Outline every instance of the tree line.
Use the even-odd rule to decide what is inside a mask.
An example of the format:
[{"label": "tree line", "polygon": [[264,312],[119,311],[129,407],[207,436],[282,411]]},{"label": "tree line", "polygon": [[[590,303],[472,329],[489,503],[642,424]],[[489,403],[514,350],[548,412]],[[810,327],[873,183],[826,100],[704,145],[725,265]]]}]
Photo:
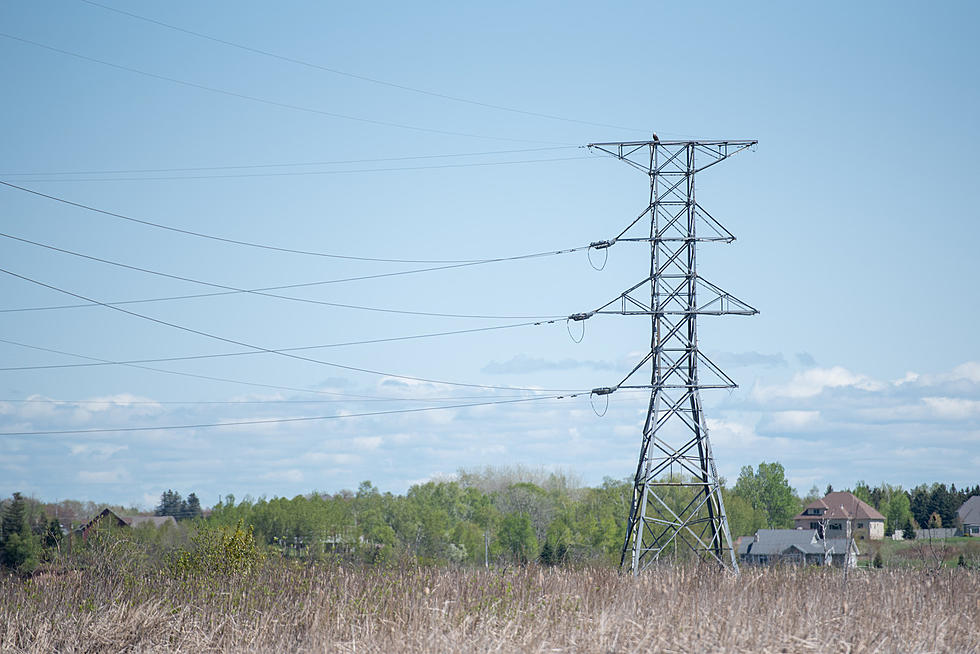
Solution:
[{"label": "tree line", "polygon": [[[171,489],[163,493],[154,514],[173,516],[193,531],[196,524],[228,529],[241,525],[252,528],[258,543],[289,556],[322,556],[337,552],[371,562],[407,556],[427,561],[476,565],[494,562],[525,562],[536,560],[547,565],[569,562],[619,563],[633,489],[632,480],[605,479],[598,487],[584,487],[568,474],[489,468],[478,471],[462,471],[453,479],[414,485],[403,495],[382,492],[368,480],[356,489],[283,498],[238,500],[229,494],[205,513],[195,492],[185,498]],[[733,486],[722,489],[731,532],[734,537],[750,535],[760,528],[789,528],[806,504],[822,496],[816,487],[801,498],[788,483],[782,464],[762,462],[757,467],[745,466]],[[65,519],[66,513],[101,506],[67,502],[46,505],[17,494],[3,502],[0,526],[0,565],[27,571],[55,555],[64,530],[81,523]],[[885,483],[872,487],[861,481],[850,491],[886,516],[886,533],[912,526],[954,526],[956,509],[971,495],[980,495],[980,485],[963,489],[936,483],[907,490]],[[682,486],[663,489],[667,504],[680,508],[690,500]],[[132,514],[116,506],[118,515]]]}]

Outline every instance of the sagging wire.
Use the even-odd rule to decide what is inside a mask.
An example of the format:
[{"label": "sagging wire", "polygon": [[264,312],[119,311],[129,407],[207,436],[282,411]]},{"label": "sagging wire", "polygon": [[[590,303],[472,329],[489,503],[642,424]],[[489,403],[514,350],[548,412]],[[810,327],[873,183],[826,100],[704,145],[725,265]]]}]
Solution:
[{"label": "sagging wire", "polygon": [[[566,328],[572,341],[576,343],[580,343],[584,340],[585,332],[585,328],[584,321],[593,316],[595,312],[588,312],[586,313],[576,313],[571,315],[566,318]],[[577,340],[573,333],[570,326],[572,322],[582,322],[581,334]]]},{"label": "sagging wire", "polygon": [[[599,417],[603,417],[608,410],[609,402],[609,395],[616,391],[618,387],[599,387],[593,389],[590,393],[590,404],[594,413]],[[601,414],[597,408],[595,397],[604,397],[604,405],[601,412]]]},{"label": "sagging wire", "polygon": [[[597,241],[590,243],[590,244],[587,250],[587,254],[590,264],[594,270],[600,271],[604,269],[608,260],[608,248],[612,246],[616,241],[616,239],[610,240]],[[601,265],[597,266],[592,254],[593,250],[603,250],[604,256]]]}]

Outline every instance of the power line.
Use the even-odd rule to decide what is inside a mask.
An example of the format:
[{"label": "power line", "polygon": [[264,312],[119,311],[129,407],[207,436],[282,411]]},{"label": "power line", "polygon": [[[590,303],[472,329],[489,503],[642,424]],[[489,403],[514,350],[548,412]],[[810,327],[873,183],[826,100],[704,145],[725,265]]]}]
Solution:
[{"label": "power line", "polygon": [[[401,310],[330,302],[313,299],[269,293],[262,289],[245,289],[148,269],[69,250],[0,232],[0,237],[6,238],[38,247],[105,264],[171,279],[217,288],[224,289],[222,293],[170,297],[165,299],[182,299],[244,293],[316,305],[407,315],[453,318],[489,319],[555,320],[563,316],[510,316],[467,314],[457,314]],[[59,307],[46,307],[26,309],[7,309],[0,312],[19,312],[27,310],[47,310],[55,308],[73,308],[77,307],[127,304],[151,301],[160,301],[160,299],[144,299],[124,302],[99,302],[82,305],[70,305]],[[381,275],[387,276],[461,267],[475,264],[456,264],[448,266],[411,271],[403,271]],[[332,280],[286,286],[292,288],[333,283],[340,280]]]},{"label": "power line", "polygon": [[165,369],[142,365],[109,360],[82,354],[38,346],[0,338],[0,342],[24,348],[110,364],[119,365],[131,368],[164,374],[224,383],[228,383],[273,390],[314,394],[355,399],[359,401],[419,401],[431,399],[440,400],[444,398],[409,398],[345,393],[277,385],[233,379]]},{"label": "power line", "polygon": [[57,175],[92,175],[182,172],[192,172],[226,170],[242,170],[262,168],[299,167],[309,166],[354,164],[452,158],[458,158],[560,150],[580,148],[584,146],[551,146],[553,147],[530,148],[462,153],[440,154],[377,158],[324,161],[234,165],[133,169],[124,169],[57,171],[4,172],[0,174],[10,177],[20,177],[34,175],[52,176]]},{"label": "power line", "polygon": [[69,178],[36,178],[19,180],[25,182],[49,182],[53,183],[76,182],[158,181],[268,177],[325,175],[424,170],[508,165],[593,159],[587,156],[532,159],[495,162],[482,162],[403,167],[369,168],[339,170],[315,171],[224,174],[211,174],[145,177],[147,176],[123,177]]},{"label": "power line", "polygon": [[340,369],[391,378],[454,386],[500,390],[538,392],[579,392],[583,389],[548,389],[521,387],[488,385],[446,381],[391,373],[315,359],[287,352],[279,351],[251,344],[156,318],[111,305],[2,268],[0,272],[27,282],[105,307],[144,320],[189,333],[266,353]]},{"label": "power line", "polygon": [[[588,249],[589,245],[559,250],[496,258],[461,260],[407,259],[398,259],[352,256],[281,247],[241,240],[184,229],[101,209],[48,194],[0,180],[0,185],[60,203],[119,219],[184,235],[236,245],[287,253],[337,259],[389,263],[428,264],[447,264],[476,265],[564,254]],[[428,270],[390,272],[382,276],[420,272],[428,272]],[[362,277],[342,281],[352,281],[358,279],[367,279],[372,277]]]},{"label": "power line", "polygon": [[[62,400],[47,398],[29,398],[25,399],[0,399],[0,403],[23,404],[53,404],[76,405],[116,406],[123,408],[130,406],[152,406],[156,405],[173,406],[228,405],[326,404],[349,403],[351,399],[311,400],[244,400],[180,401],[152,400],[130,401],[96,400]],[[456,401],[474,399],[485,399],[485,396],[456,396],[445,398],[433,397],[389,398],[360,399],[359,402],[388,402],[403,401],[410,402],[433,401]]]},{"label": "power line", "polygon": [[[0,372],[97,367],[113,365],[123,365],[171,362],[260,355],[264,352],[247,351],[239,352],[178,356],[118,361],[101,361],[84,363],[0,367]],[[292,352],[358,345],[419,339],[481,332],[547,324],[552,324],[557,321],[523,323],[422,334],[327,344],[274,349],[275,352]],[[0,342],[7,342],[1,338]]]},{"label": "power line", "polygon": [[376,416],[417,413],[431,411],[511,404],[543,400],[561,399],[578,397],[578,393],[565,396],[536,397],[429,407],[424,407],[335,415],[237,421],[145,427],[106,428],[34,431],[30,432],[0,432],[0,436],[26,436],[82,434],[121,432],[163,431],[238,426],[321,421]]},{"label": "power line", "polygon": [[549,114],[535,112],[463,98],[422,89],[352,73],[226,40],[111,7],[91,0],[81,0],[88,4],[139,20],[238,49],[299,65],[375,84],[446,100],[503,111],[537,117],[572,123],[637,132],[648,132],[648,130],[580,120]]},{"label": "power line", "polygon": [[376,125],[436,134],[510,142],[537,143],[552,145],[570,145],[561,143],[476,134],[422,127],[343,114],[268,99],[166,76],[110,62],[5,33],[0,33],[0,37],[3,37],[76,58],[147,77],[185,86],[267,105],[340,119]]}]

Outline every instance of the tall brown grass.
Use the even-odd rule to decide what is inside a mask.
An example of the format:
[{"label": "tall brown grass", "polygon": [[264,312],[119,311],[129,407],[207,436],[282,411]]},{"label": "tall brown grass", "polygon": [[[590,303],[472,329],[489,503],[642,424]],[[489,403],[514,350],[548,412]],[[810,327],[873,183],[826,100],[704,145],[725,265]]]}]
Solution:
[{"label": "tall brown grass", "polygon": [[717,571],[664,565],[634,580],[607,569],[562,570],[533,567],[498,570],[401,567],[361,567],[333,564],[299,565],[272,560],[245,577],[175,577],[163,571],[119,572],[96,568],[24,579],[9,577],[0,580],[0,650],[24,652],[231,651],[424,652],[980,652],[980,571],[851,570],[845,584],[840,569],[745,569],[738,579]]}]

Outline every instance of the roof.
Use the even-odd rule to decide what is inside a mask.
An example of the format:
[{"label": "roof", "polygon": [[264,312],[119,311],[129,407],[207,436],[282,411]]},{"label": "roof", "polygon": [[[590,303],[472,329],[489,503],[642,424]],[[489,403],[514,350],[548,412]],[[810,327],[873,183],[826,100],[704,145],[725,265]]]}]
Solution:
[{"label": "roof", "polygon": [[121,519],[131,526],[135,527],[145,524],[150,524],[158,528],[166,524],[175,525],[176,521],[173,516],[134,516],[130,517],[124,517]]},{"label": "roof", "polygon": [[980,496],[971,496],[957,511],[957,515],[962,524],[967,525],[980,525]]},{"label": "roof", "polygon": [[119,526],[130,526],[135,527],[144,524],[150,524],[158,528],[166,524],[176,525],[176,520],[171,516],[120,516],[110,509],[106,508],[80,527],[78,531],[84,531],[88,529],[97,522],[106,517],[110,517]]},{"label": "roof", "polygon": [[841,539],[828,539],[824,541],[818,538],[817,530],[789,529],[759,529],[754,539],[746,539],[738,546],[738,555],[744,555],[748,554],[776,556],[794,548],[803,554],[823,554],[827,552],[841,554],[847,551],[849,546],[856,550],[856,545],[853,540]]},{"label": "roof", "polygon": [[824,498],[813,501],[807,505],[802,513],[795,516],[794,520],[812,520],[816,516],[804,514],[809,508],[823,508],[827,511],[819,517],[823,519],[850,519],[885,520],[885,516],[865,502],[859,499],[851,493],[843,491],[829,493]]}]

